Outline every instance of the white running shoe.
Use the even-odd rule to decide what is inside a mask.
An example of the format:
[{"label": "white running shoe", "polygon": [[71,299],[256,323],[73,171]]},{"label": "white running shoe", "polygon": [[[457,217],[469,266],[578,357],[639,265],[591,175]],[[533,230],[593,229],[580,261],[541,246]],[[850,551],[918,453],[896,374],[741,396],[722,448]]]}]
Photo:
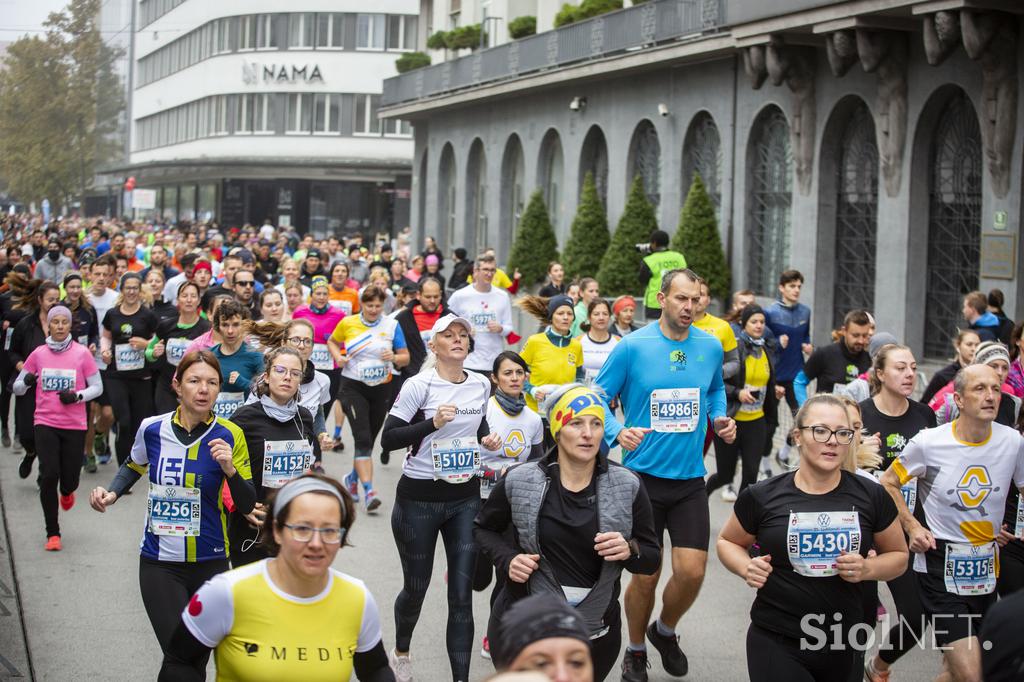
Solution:
[{"label": "white running shoe", "polygon": [[394,674],[396,682],[413,682],[413,677],[411,659],[410,655],[401,656],[397,655],[396,650],[392,649],[388,654],[389,664]]},{"label": "white running shoe", "polygon": [[735,502],[737,498],[737,495],[732,484],[730,484],[723,488],[721,492],[721,497],[722,501],[727,502]]}]

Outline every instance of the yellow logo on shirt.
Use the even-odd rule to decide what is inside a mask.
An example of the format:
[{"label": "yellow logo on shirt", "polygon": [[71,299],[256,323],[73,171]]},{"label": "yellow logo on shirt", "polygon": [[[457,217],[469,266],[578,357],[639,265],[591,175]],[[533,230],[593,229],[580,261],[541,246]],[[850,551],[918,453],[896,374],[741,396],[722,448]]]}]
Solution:
[{"label": "yellow logo on shirt", "polygon": [[954,490],[947,491],[947,494],[956,494],[958,501],[951,506],[959,511],[978,510],[982,515],[986,515],[983,504],[991,493],[1000,489],[993,485],[990,475],[986,467],[982,465],[974,465],[967,468],[961,476]]},{"label": "yellow logo on shirt", "polygon": [[573,365],[577,364],[576,363],[576,359],[575,354],[570,352],[571,353],[567,353],[567,360],[568,364]]},{"label": "yellow logo on shirt", "polygon": [[525,436],[521,429],[516,428],[512,430],[505,439],[504,446],[504,453],[506,457],[513,458],[518,458],[524,451],[526,447],[526,441]]}]

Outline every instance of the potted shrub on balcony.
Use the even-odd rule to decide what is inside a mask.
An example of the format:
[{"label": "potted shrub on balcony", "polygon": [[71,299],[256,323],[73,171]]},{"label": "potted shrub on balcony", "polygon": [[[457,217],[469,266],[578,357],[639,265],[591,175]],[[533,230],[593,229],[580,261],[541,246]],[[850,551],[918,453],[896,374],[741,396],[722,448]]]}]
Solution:
[{"label": "potted shrub on balcony", "polygon": [[431,65],[431,60],[430,56],[422,52],[410,52],[402,55],[396,60],[396,68],[399,74]]},{"label": "potted shrub on balcony", "polygon": [[481,24],[473,24],[471,25],[456,27],[447,33],[445,43],[448,48],[453,50],[464,49],[475,49],[479,47],[481,43]]},{"label": "potted shrub on balcony", "polygon": [[558,27],[580,21],[623,8],[623,0],[584,0],[578,7],[565,3],[554,19],[554,26]]},{"label": "potted shrub on balcony", "polygon": [[518,39],[530,36],[536,34],[536,16],[522,16],[511,20],[508,24],[508,28],[509,34],[512,39]]},{"label": "potted shrub on balcony", "polygon": [[442,50],[447,48],[447,33],[444,31],[437,31],[428,37],[426,44],[429,49],[436,50]]}]

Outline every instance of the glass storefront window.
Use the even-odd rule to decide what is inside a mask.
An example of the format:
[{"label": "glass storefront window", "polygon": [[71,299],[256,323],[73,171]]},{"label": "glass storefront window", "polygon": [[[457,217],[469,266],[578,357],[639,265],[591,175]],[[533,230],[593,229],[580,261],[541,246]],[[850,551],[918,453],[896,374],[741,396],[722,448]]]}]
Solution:
[{"label": "glass storefront window", "polygon": [[196,220],[202,222],[211,221],[217,214],[217,185],[212,183],[210,184],[202,184],[198,186],[198,202]]},{"label": "glass storefront window", "polygon": [[172,223],[176,222],[178,194],[178,188],[175,186],[171,187],[165,187],[163,193],[163,203],[162,220],[167,223]]},{"label": "glass storefront window", "polygon": [[195,218],[196,200],[196,185],[182,185],[180,192],[180,201],[178,213],[178,217],[179,221],[185,221],[194,222]]}]

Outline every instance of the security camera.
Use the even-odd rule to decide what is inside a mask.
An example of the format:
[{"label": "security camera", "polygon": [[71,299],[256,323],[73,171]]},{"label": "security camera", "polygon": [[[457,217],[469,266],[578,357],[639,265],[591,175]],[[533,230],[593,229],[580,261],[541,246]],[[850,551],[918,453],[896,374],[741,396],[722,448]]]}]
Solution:
[{"label": "security camera", "polygon": [[587,101],[585,97],[574,97],[571,101],[569,105],[570,110],[576,112],[583,110],[586,106]]},{"label": "security camera", "polygon": [[660,116],[664,117],[668,117],[670,112],[666,104],[660,102],[657,107],[658,112]]}]

